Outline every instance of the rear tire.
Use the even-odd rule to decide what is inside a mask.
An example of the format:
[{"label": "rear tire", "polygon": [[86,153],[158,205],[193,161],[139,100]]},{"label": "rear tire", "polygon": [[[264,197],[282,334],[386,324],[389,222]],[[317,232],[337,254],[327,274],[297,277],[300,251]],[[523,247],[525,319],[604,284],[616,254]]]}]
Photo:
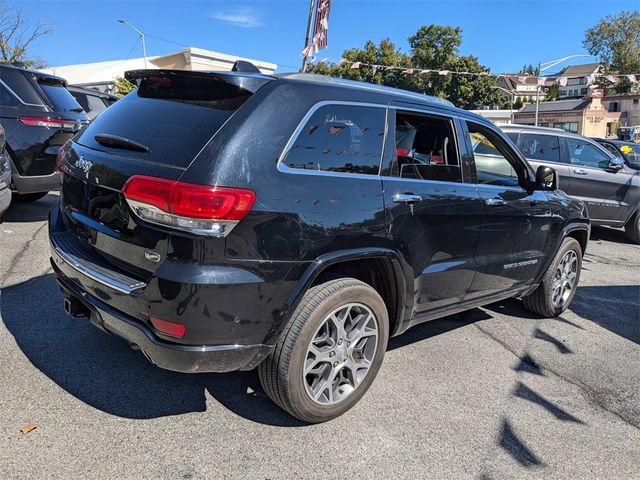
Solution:
[{"label": "rear tire", "polygon": [[39,193],[18,194],[20,193],[14,194],[13,199],[14,199],[19,202],[33,202],[38,200],[46,196],[50,192],[37,192]]},{"label": "rear tire", "polygon": [[523,305],[528,310],[544,317],[554,317],[565,311],[569,306],[575,295],[580,276],[582,259],[582,248],[577,240],[569,237],[565,239],[555,256],[537,289],[529,295],[523,298]]},{"label": "rear tire", "polygon": [[258,367],[259,378],[266,393],[276,404],[295,417],[308,423],[318,423],[330,420],[344,414],[360,400],[372,383],[382,363],[387,344],[389,324],[387,309],[380,295],[368,284],[352,278],[342,278],[327,281],[308,290],[286,326],[272,353]]},{"label": "rear tire", "polygon": [[640,213],[636,212],[627,223],[625,226],[625,231],[628,238],[636,244],[640,244]]}]

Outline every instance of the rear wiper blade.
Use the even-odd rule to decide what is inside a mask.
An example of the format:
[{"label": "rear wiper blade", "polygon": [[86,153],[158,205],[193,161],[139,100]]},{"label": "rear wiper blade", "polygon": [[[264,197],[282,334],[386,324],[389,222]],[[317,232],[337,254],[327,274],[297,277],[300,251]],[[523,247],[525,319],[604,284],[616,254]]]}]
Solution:
[{"label": "rear wiper blade", "polygon": [[122,137],[114,135],[108,134],[98,134],[93,137],[100,145],[107,147],[128,150],[147,153],[151,150],[144,145],[129,139]]},{"label": "rear wiper blade", "polygon": [[75,107],[70,109],[71,112],[83,113],[84,111],[85,110],[81,107]]}]

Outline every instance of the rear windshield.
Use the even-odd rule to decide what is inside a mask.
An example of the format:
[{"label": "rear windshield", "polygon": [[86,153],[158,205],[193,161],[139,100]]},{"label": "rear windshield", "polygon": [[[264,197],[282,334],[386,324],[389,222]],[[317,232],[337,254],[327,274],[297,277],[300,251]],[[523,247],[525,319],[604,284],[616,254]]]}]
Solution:
[{"label": "rear windshield", "polygon": [[63,85],[41,82],[39,82],[40,87],[53,107],[56,112],[70,112],[81,113],[83,110],[70,93]]},{"label": "rear windshield", "polygon": [[[185,169],[216,132],[252,94],[237,87],[220,82],[211,81],[189,80],[184,84],[178,84],[174,78],[172,84],[159,81],[155,84],[143,80],[139,88],[118,101],[99,115],[83,132],[77,141],[88,147],[166,165]],[[94,138],[99,134],[115,135],[148,147],[148,152],[133,151],[102,146]]]}]

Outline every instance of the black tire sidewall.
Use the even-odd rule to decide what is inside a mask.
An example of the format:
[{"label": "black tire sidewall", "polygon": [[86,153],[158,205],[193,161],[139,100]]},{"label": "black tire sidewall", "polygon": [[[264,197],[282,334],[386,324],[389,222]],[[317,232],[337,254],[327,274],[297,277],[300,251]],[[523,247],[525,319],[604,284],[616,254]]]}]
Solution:
[{"label": "black tire sidewall", "polygon": [[[373,382],[383,361],[388,339],[388,314],[383,300],[375,290],[361,281],[357,284],[351,285],[324,299],[306,319],[299,319],[305,322],[298,336],[290,357],[287,382],[290,400],[295,410],[296,416],[310,422],[326,421],[341,415],[350,409],[361,399]],[[303,375],[303,368],[306,358],[307,349],[317,329],[331,312],[348,303],[361,303],[371,309],[376,318],[378,330],[376,350],[371,368],[363,381],[354,392],[345,399],[334,405],[322,405],[315,402],[309,397],[306,391]]]}]

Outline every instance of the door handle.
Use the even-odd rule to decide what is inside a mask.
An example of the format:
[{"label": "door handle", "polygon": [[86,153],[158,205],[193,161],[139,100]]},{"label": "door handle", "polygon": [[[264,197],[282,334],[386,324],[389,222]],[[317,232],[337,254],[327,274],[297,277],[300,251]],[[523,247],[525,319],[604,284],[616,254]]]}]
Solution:
[{"label": "door handle", "polygon": [[503,199],[497,198],[489,198],[485,200],[485,204],[489,206],[501,206],[505,203]]},{"label": "door handle", "polygon": [[401,203],[414,204],[421,201],[422,197],[419,195],[411,193],[403,193],[401,194],[395,194],[393,197],[393,202],[397,203]]},{"label": "door handle", "polygon": [[588,171],[584,169],[575,169],[572,171],[576,174],[581,175],[587,175],[588,173]]}]

